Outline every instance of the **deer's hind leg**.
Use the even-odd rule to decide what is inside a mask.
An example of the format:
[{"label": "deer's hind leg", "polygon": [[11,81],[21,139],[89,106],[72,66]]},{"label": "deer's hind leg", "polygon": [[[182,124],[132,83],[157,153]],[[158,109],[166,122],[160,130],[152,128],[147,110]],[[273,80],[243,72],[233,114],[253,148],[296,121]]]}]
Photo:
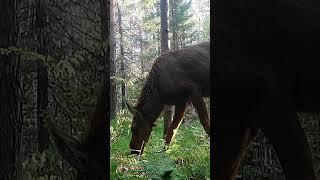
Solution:
[{"label": "deer's hind leg", "polygon": [[285,113],[280,112],[273,114],[273,120],[271,120],[271,117],[263,120],[264,126],[262,129],[265,135],[269,138],[275,149],[278,157],[281,163],[285,175],[287,180],[316,180],[315,176],[312,162],[311,153],[306,137],[297,116],[295,112]]},{"label": "deer's hind leg", "polygon": [[250,141],[253,137],[252,130],[251,128],[244,128],[235,127],[231,128],[220,128],[216,130],[213,142],[213,158],[213,171],[212,175],[214,180],[234,180],[237,174],[241,161],[245,155],[246,150]]},{"label": "deer's hind leg", "polygon": [[165,141],[166,145],[169,145],[172,139],[175,135],[178,129],[185,114],[186,109],[188,105],[188,102],[184,102],[175,106],[175,110],[174,117],[167,130],[166,136],[165,137]]},{"label": "deer's hind leg", "polygon": [[262,131],[270,141],[274,148],[281,164],[284,173],[287,180],[316,180],[313,168],[311,151],[306,136],[296,113],[296,106],[292,90],[293,84],[291,84],[291,78],[286,76],[287,74],[281,69],[278,71],[274,70],[270,70],[273,74],[268,80],[266,86],[264,96],[258,109],[260,117],[257,117]]},{"label": "deer's hind leg", "polygon": [[201,123],[206,133],[210,136],[210,121],[207,110],[206,105],[201,94],[197,91],[195,92],[194,92],[191,98],[191,101],[197,112]]}]

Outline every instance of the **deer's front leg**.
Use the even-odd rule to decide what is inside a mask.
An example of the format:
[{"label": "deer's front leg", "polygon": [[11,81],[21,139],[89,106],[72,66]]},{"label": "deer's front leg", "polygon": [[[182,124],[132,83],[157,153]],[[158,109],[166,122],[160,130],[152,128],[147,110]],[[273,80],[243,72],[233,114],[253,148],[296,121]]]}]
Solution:
[{"label": "deer's front leg", "polygon": [[186,109],[188,105],[187,101],[186,103],[181,103],[183,104],[177,105],[175,107],[175,111],[173,120],[169,126],[168,130],[167,128],[167,133],[165,137],[165,141],[166,145],[169,145],[172,139],[175,135],[181,123],[182,119],[184,116]]},{"label": "deer's front leg", "polygon": [[210,120],[208,116],[208,111],[207,113],[206,105],[201,94],[197,92],[194,92],[191,98],[191,101],[197,112],[200,119],[200,121],[206,133],[210,136]]}]

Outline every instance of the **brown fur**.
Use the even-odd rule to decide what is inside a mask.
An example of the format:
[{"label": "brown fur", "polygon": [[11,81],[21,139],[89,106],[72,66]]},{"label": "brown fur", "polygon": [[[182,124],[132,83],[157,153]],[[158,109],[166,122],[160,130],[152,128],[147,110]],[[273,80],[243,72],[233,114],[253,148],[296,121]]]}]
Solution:
[{"label": "brown fur", "polygon": [[231,0],[227,1],[216,1],[215,8],[214,24],[215,44],[214,60],[215,76],[215,96],[216,106],[214,123],[215,123],[214,160],[212,176],[216,180],[233,180],[240,162],[250,140],[249,132],[253,129],[260,128],[274,146],[287,180],[316,180],[313,168],[311,153],[303,130],[295,112],[320,112],[320,99],[319,86],[320,78],[318,49],[320,25],[317,21],[320,17],[319,11],[316,7],[320,5],[318,1],[277,0],[263,1],[248,0],[242,1]]},{"label": "brown fur", "polygon": [[130,149],[133,149],[132,153],[138,153],[140,152],[135,150],[143,150],[144,146],[148,141],[153,126],[156,120],[160,115],[165,105],[174,105],[176,109],[175,115],[173,121],[169,126],[166,138],[166,143],[169,144],[175,131],[178,127],[184,114],[186,108],[191,101],[195,107],[199,115],[201,123],[208,134],[210,133],[210,126],[208,114],[202,97],[209,97],[210,93],[210,51],[210,42],[204,42],[187,48],[177,50],[169,51],[162,54],[156,59],[154,63],[147,79],[142,89],[137,105],[134,107],[128,106],[129,110],[133,113],[134,116],[132,124],[132,138],[130,144]]}]

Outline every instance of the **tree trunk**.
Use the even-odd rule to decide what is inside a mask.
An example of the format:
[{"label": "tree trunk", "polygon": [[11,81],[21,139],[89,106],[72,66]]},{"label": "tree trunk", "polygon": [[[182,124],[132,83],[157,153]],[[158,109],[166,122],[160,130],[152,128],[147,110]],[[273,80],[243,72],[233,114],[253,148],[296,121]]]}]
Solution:
[{"label": "tree trunk", "polygon": [[[120,7],[121,6],[117,5],[118,13],[119,32],[120,34],[120,50],[121,58],[120,56],[121,62],[121,71],[122,79],[125,80],[125,74],[124,61],[124,57],[123,40],[123,34],[122,23],[122,19]],[[125,109],[126,107],[125,100],[126,92],[125,85],[125,81],[123,81],[121,86],[122,102],[122,109]]]},{"label": "tree trunk", "polygon": [[[41,152],[49,147],[49,141],[50,143],[48,131],[45,126],[44,120],[44,116],[46,109],[48,105],[48,74],[46,66],[39,62],[37,69],[37,114],[38,136],[38,150]],[[46,0],[36,0],[36,25],[37,47],[37,53],[45,55],[47,54],[48,40],[48,35],[45,30],[46,26]]]},{"label": "tree trunk", "polygon": [[160,36],[161,32],[160,34],[160,28],[158,28],[157,32],[157,36],[158,44],[157,51],[158,55],[157,53],[158,57],[161,53],[161,34]]},{"label": "tree trunk", "polygon": [[182,36],[181,40],[182,44],[181,42],[181,48],[187,47],[186,46],[186,35],[185,31],[183,31],[181,36]]},{"label": "tree trunk", "polygon": [[101,30],[102,48],[103,46],[102,53],[103,51],[101,58],[101,65],[103,68],[103,70],[101,74],[101,81],[104,81],[107,76],[109,79],[109,73],[110,53],[110,44],[109,40],[110,28],[109,24],[110,20],[110,0],[100,0],[100,12],[101,26]]},{"label": "tree trunk", "polygon": [[139,32],[140,44],[139,42],[140,48],[140,56],[141,70],[141,78],[144,79],[144,70],[145,72],[143,57],[142,58],[143,50],[143,41],[142,32],[142,28],[141,26]]},{"label": "tree trunk", "polygon": [[[165,52],[165,51],[169,50],[168,43],[169,45],[168,38],[168,33],[169,35],[168,26],[168,15],[169,17],[168,10],[168,0],[161,0],[160,2],[161,20],[161,30],[160,34],[161,42],[161,53]],[[163,117],[164,119],[164,136],[166,135],[167,129],[172,120],[173,114],[174,109],[173,106],[165,106],[164,111]]]},{"label": "tree trunk", "polygon": [[[115,77],[116,73],[115,58],[115,52],[114,33],[114,0],[111,0],[110,9],[110,35],[109,33],[110,40],[109,38],[110,46],[110,65],[109,63],[110,69],[110,77]],[[116,85],[116,81],[115,79],[111,79],[110,86],[110,119],[113,119],[116,115],[116,108],[117,98]]]},{"label": "tree trunk", "polygon": [[[102,76],[102,83],[103,81],[102,92],[103,92],[101,96],[102,100],[97,99],[97,105],[93,117],[97,116],[105,120],[103,121],[95,120],[98,122],[91,122],[90,126],[91,128],[97,125],[93,123],[105,122],[105,126],[101,127],[97,126],[95,131],[91,131],[95,134],[93,135],[88,135],[88,137],[94,137],[93,139],[98,141],[98,143],[95,143],[97,147],[95,148],[99,154],[104,151],[98,150],[104,147],[105,149],[107,145],[101,141],[106,140],[108,137],[107,131],[109,131],[110,124],[108,118],[110,118],[110,104],[109,105],[110,99],[110,62],[111,58],[110,24],[110,1],[114,0],[100,0],[101,31],[101,35],[103,46],[103,55],[102,59],[103,59],[104,70]],[[103,163],[104,170],[104,176],[107,177],[107,171],[109,168],[108,158],[106,154],[100,157],[106,159]],[[105,109],[100,112],[99,108]],[[98,104],[100,101],[103,104]],[[102,132],[106,129],[105,133]],[[99,112],[101,114],[95,114]]]},{"label": "tree trunk", "polygon": [[168,27],[168,15],[169,17],[168,10],[168,0],[161,0],[160,2],[161,20],[161,33],[160,31],[161,37],[161,53],[165,52],[165,51],[169,50],[169,48],[168,41],[169,43],[168,34],[169,34]]},{"label": "tree trunk", "polygon": [[[21,87],[22,89],[19,67],[19,60],[18,56],[11,53],[7,55],[0,53],[0,97],[1,101],[0,110],[0,140],[1,144],[0,149],[0,179],[11,180],[21,180],[21,152],[22,116]],[[17,12],[19,0],[2,0],[0,3],[0,48],[7,48],[11,46],[18,46],[18,27]]]},{"label": "tree trunk", "polygon": [[171,2],[171,21],[172,37],[172,48],[170,49],[178,49],[177,31],[177,20],[176,22],[177,15],[176,17],[177,11],[176,13],[177,9],[177,4],[176,0],[171,0],[172,4]]}]

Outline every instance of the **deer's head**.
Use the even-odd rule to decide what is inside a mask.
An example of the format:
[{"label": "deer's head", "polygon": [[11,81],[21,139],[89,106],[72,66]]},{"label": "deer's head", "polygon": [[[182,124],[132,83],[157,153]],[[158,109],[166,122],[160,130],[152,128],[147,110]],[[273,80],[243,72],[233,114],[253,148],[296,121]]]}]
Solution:
[{"label": "deer's head", "polygon": [[98,96],[96,107],[91,117],[89,122],[90,124],[87,132],[85,136],[80,139],[73,137],[59,129],[51,121],[47,121],[47,125],[52,139],[58,151],[63,158],[69,162],[71,166],[77,170],[77,180],[102,180],[107,178],[106,161],[108,157],[106,157],[105,151],[107,147],[107,133],[106,133],[109,108],[107,102],[107,88],[106,84],[102,87],[102,91],[99,97]]},{"label": "deer's head", "polygon": [[131,131],[132,135],[129,147],[131,151],[131,154],[142,154],[144,149],[145,144],[147,143],[152,130],[153,124],[154,123],[149,123],[151,122],[146,119],[148,119],[142,112],[138,110],[138,108],[131,106],[127,101],[126,103],[128,110],[134,115],[131,127]]}]

